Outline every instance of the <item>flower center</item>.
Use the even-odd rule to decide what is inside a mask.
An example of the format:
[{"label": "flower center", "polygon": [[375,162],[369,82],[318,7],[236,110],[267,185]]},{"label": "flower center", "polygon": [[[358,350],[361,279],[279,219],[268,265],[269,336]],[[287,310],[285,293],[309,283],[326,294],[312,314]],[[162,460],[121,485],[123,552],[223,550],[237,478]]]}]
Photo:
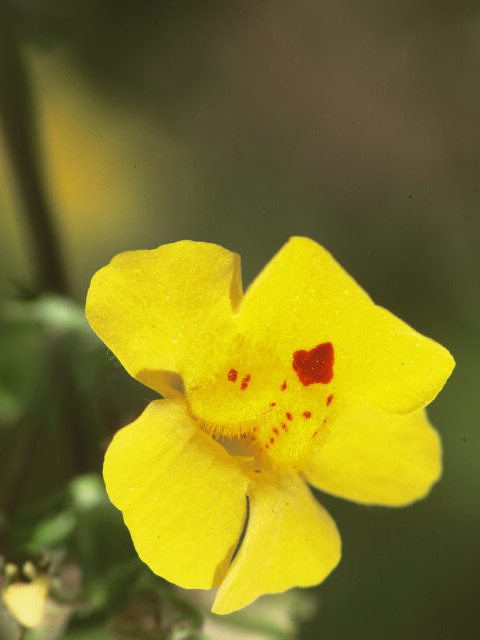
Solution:
[{"label": "flower center", "polygon": [[[220,441],[234,455],[253,456],[279,467],[297,468],[313,448],[319,446],[325,438],[335,411],[333,376],[334,352],[332,343],[326,341],[309,350],[296,350],[291,357],[290,366],[275,361],[273,357],[232,359],[224,363],[219,373],[204,383],[188,390],[189,405],[192,416],[202,429]],[[244,363],[249,360],[253,363],[247,368]],[[232,444],[227,447],[225,443],[230,440]]]}]

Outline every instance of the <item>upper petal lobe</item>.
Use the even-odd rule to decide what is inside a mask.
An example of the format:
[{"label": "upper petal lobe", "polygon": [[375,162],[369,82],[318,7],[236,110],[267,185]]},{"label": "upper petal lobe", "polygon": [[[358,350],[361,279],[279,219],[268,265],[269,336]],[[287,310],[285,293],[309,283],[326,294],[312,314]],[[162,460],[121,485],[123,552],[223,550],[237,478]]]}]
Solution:
[{"label": "upper petal lobe", "polygon": [[242,296],[240,261],[237,255],[216,245],[186,241],[181,241],[151,250],[127,252],[116,256],[108,265],[95,274],[88,293],[86,312],[91,326],[118,358],[132,376],[168,397],[178,395],[178,390],[171,383],[172,376],[163,372],[174,372],[190,379],[203,378],[215,368],[215,354],[223,354],[231,339],[232,315]]},{"label": "upper petal lobe", "polygon": [[323,343],[332,343],[335,354],[333,377],[337,390],[352,397],[359,397],[388,411],[396,413],[406,413],[429,403],[443,386],[454,365],[453,357],[442,346],[421,335],[390,313],[375,305],[369,297],[326,250],[312,240],[297,237],[290,240],[267,265],[246,292],[237,316],[238,329],[258,344],[269,344],[287,368],[295,351],[309,351]]}]

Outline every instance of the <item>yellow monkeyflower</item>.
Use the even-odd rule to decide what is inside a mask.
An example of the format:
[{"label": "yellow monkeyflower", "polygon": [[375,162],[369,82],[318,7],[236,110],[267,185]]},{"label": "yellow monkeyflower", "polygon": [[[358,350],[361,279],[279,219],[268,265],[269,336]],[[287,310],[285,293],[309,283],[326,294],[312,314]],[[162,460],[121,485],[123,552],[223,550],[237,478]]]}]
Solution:
[{"label": "yellow monkeyflower", "polygon": [[217,245],[184,241],[149,250],[121,253],[93,277],[87,300],[87,316],[92,327],[134,377],[165,397],[150,403],[139,418],[116,434],[105,456],[104,475],[110,500],[121,510],[140,558],[156,573],[184,588],[218,589],[212,611],[223,615],[243,607],[262,594],[320,583],[340,561],[341,541],[334,521],[312,496],[306,482],[327,492],[363,503],[400,506],[423,497],[441,474],[441,446],[436,432],[429,424],[423,408],[436,396],[454,367],[454,360],[445,348],[418,333],[373,301],[321,246],[308,238],[294,237],[279,251],[243,295],[239,257]]},{"label": "yellow monkeyflower", "polygon": [[35,628],[41,625],[44,619],[47,599],[50,586],[50,582],[46,576],[37,576],[30,582],[16,582],[3,589],[2,598],[7,608],[16,620],[26,628]]}]

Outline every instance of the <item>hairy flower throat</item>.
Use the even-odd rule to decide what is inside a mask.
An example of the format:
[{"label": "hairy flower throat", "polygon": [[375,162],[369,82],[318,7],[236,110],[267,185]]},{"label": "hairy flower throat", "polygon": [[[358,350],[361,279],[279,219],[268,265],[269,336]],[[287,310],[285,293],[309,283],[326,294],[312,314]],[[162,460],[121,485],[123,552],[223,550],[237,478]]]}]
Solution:
[{"label": "hairy flower throat", "polygon": [[[235,448],[242,455],[252,455],[257,458],[266,459],[274,466],[286,468],[296,468],[312,448],[319,445],[325,438],[334,410],[333,368],[334,362],[334,349],[331,342],[323,342],[309,350],[299,349],[292,354],[289,366],[275,367],[273,374],[257,366],[246,366],[236,361],[227,363],[212,383],[208,382],[212,395],[210,402],[204,403],[205,394],[200,395],[201,384],[188,393],[191,415],[202,430],[224,441],[233,440],[237,441]],[[210,409],[214,409],[217,415],[223,411],[225,420],[221,422],[209,418]],[[241,410],[246,404],[253,410],[246,414]],[[203,402],[197,402],[200,396]]]}]

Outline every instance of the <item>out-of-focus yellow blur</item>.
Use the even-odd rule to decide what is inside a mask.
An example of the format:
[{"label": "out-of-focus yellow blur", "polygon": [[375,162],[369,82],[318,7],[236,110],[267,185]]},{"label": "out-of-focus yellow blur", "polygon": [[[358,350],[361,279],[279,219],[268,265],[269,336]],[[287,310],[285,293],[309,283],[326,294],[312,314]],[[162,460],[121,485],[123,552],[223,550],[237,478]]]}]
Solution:
[{"label": "out-of-focus yellow blur", "polygon": [[[173,138],[160,124],[144,113],[137,112],[117,99],[97,96],[87,80],[66,62],[61,51],[46,52],[29,47],[23,52],[30,78],[37,118],[36,129],[42,169],[63,253],[66,257],[73,292],[83,296],[88,277],[96,267],[99,255],[104,256],[106,246],[113,254],[120,248],[141,248],[160,244],[172,220],[167,213],[171,208],[171,185],[176,182],[176,159],[181,151]],[[4,277],[28,278],[34,265],[29,261],[28,235],[22,212],[23,205],[9,162],[7,151],[3,143],[0,147],[0,174],[2,178],[0,201],[1,210],[2,252],[0,263]]]}]

